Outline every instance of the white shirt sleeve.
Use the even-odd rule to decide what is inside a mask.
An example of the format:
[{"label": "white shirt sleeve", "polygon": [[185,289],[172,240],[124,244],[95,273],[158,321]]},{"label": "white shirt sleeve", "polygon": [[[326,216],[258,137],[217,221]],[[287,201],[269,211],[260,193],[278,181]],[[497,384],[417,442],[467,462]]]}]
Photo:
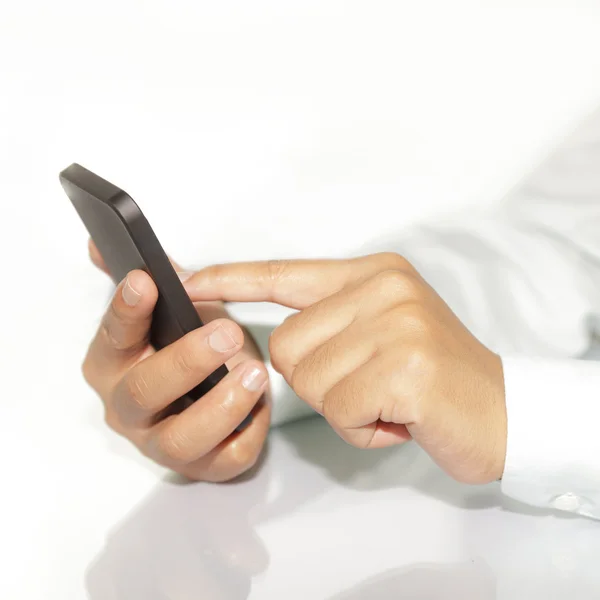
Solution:
[{"label": "white shirt sleeve", "polygon": [[597,399],[600,388],[600,363],[588,361],[565,361],[521,358],[523,359],[504,359],[509,429],[506,464],[501,486],[503,493],[522,502],[542,507],[550,507],[600,519],[600,436],[598,432],[598,420],[600,409]]}]

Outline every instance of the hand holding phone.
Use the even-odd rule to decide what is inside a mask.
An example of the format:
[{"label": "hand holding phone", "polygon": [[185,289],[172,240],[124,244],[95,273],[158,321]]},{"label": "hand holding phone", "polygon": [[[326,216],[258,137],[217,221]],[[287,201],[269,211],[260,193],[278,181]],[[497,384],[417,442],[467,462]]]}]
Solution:
[{"label": "hand holding phone", "polygon": [[[90,346],[83,368],[86,379],[103,400],[108,424],[135,444],[146,456],[192,479],[221,481],[233,478],[251,467],[259,456],[269,428],[270,408],[266,398],[267,374],[255,345],[228,316],[223,306],[211,305],[210,323],[203,325],[168,258],[161,248],[138,208],[125,199],[121,190],[98,178],[91,187],[88,171],[72,167],[61,174],[61,181],[93,237],[92,249],[95,262],[109,273],[118,284],[114,297]],[[186,306],[183,297],[194,313],[177,313],[177,307]],[[173,288],[183,292],[173,298],[168,295]],[[226,371],[225,362],[231,367],[231,372]]]}]

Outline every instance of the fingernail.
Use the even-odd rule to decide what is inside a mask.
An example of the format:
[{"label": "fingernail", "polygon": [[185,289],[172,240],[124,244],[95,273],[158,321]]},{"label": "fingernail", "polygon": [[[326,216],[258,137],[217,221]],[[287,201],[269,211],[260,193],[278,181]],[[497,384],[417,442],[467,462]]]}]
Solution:
[{"label": "fingernail", "polygon": [[122,289],[122,296],[124,301],[128,306],[132,307],[137,305],[141,298],[141,294],[135,290],[129,281],[129,278],[127,278],[124,285]]},{"label": "fingernail", "polygon": [[183,283],[190,279],[194,273],[193,271],[182,271],[177,273],[178,276],[181,282]]},{"label": "fingernail", "polygon": [[257,367],[251,367],[242,377],[242,386],[247,390],[251,392],[256,392],[260,390],[264,385],[267,379],[265,372]]},{"label": "fingernail", "polygon": [[208,340],[210,347],[214,350],[221,353],[230,351],[238,345],[232,336],[225,330],[223,326],[220,326],[209,336]]}]

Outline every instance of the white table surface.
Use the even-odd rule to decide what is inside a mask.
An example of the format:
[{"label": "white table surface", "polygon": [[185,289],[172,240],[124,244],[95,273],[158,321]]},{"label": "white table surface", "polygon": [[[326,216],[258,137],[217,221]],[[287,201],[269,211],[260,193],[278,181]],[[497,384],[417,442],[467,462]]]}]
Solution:
[{"label": "white table surface", "polygon": [[[78,366],[110,292],[109,284],[87,264],[84,230],[57,183],[58,171],[76,160],[128,190],[137,199],[169,252],[186,264],[268,257],[344,255],[376,236],[459,207],[494,202],[600,100],[600,8],[598,2],[578,0],[425,1],[304,1],[105,0],[101,2],[2,1],[0,16],[0,256],[2,287],[0,463],[0,598],[10,600],[314,599],[353,598],[586,599],[600,597],[600,527],[591,521],[544,514],[502,502],[496,486],[473,489],[449,482],[414,446],[367,454],[346,446],[319,420],[300,422],[272,433],[268,455],[254,476],[229,486],[180,485],[104,427],[98,400],[81,380]],[[254,319],[277,319],[264,306],[237,311]]]}]

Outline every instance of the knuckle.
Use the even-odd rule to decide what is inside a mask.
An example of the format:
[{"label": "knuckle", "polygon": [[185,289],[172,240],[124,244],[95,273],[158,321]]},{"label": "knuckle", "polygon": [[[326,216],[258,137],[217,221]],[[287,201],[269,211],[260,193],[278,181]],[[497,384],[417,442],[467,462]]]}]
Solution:
[{"label": "knuckle", "polygon": [[417,303],[412,304],[401,308],[399,317],[403,330],[413,332],[422,336],[426,335],[430,332],[432,324],[430,316],[425,307]]},{"label": "knuckle", "polygon": [[410,272],[414,271],[414,268],[410,262],[404,257],[396,252],[381,252],[376,254],[376,258],[381,264],[390,269]]},{"label": "knuckle", "polygon": [[424,296],[425,289],[423,283],[421,279],[418,275],[407,273],[405,273],[402,283],[402,286],[404,294],[409,297],[416,300],[421,300]]},{"label": "knuckle", "polygon": [[108,314],[102,319],[100,326],[100,334],[102,338],[105,345],[111,348],[117,349],[117,350],[121,349],[121,345],[115,331],[114,321],[112,317]]},{"label": "knuckle", "polygon": [[229,456],[231,468],[238,474],[240,474],[252,468],[256,463],[260,455],[261,449],[261,445],[257,444],[252,444],[247,441],[243,441],[240,439],[233,441],[230,446],[230,451]]},{"label": "knuckle", "polygon": [[316,352],[302,359],[291,375],[291,386],[298,396],[312,405],[321,404],[323,399],[323,373],[326,365],[330,364],[330,357],[331,351],[327,344],[325,345]]},{"label": "knuckle", "polygon": [[382,340],[397,339],[399,335],[411,337],[408,339],[430,340],[433,336],[433,330],[434,324],[427,310],[422,305],[412,302],[394,306],[374,318],[374,326],[379,335],[383,334]]},{"label": "knuckle", "polygon": [[173,354],[173,368],[177,376],[186,377],[195,373],[202,361],[199,356],[200,352],[199,351],[197,342],[190,336],[186,336],[180,340]]},{"label": "knuckle", "polygon": [[314,396],[314,386],[312,383],[310,375],[310,369],[307,363],[307,359],[304,359],[294,370],[291,375],[291,379],[290,384],[297,396],[303,400],[307,401]]},{"label": "knuckle", "polygon": [[425,344],[415,345],[406,353],[404,369],[405,373],[422,381],[426,381],[426,379],[422,379],[430,374],[437,367],[437,359],[429,346]]},{"label": "knuckle", "polygon": [[152,408],[151,389],[147,378],[142,374],[138,372],[134,372],[127,375],[124,381],[124,396],[125,402],[135,408],[146,412]]},{"label": "knuckle", "polygon": [[423,295],[423,285],[418,275],[416,275],[399,270],[390,270],[380,272],[371,279],[371,284],[375,289],[379,293],[386,296],[397,296],[403,299],[409,298],[414,300],[421,299]]},{"label": "knuckle", "polygon": [[205,267],[194,275],[194,282],[197,278],[201,278],[203,283],[209,286],[214,284],[220,279],[223,274],[224,270],[224,265],[220,264],[214,264]]},{"label": "knuckle", "polygon": [[110,304],[108,309],[102,321],[102,328],[105,335],[107,336],[108,340],[118,344],[118,337],[116,334],[118,329],[121,325],[125,324],[125,320],[117,308],[115,300],[113,300]]},{"label": "knuckle", "polygon": [[285,278],[286,273],[288,272],[290,261],[288,260],[268,260],[266,264],[267,270],[267,275],[269,280],[272,284],[276,284]]},{"label": "knuckle", "polygon": [[145,345],[147,337],[144,337],[134,342],[130,340],[127,334],[127,329],[135,324],[135,320],[127,318],[119,313],[112,302],[101,322],[100,327],[100,334],[105,345],[118,351],[128,351],[135,352],[140,350]]},{"label": "knuckle", "polygon": [[386,270],[380,272],[372,278],[372,283],[378,291],[386,295],[392,294],[396,294],[402,291],[406,288],[406,275],[398,270]]},{"label": "knuckle", "polygon": [[350,417],[352,410],[351,405],[353,404],[352,400],[354,395],[354,390],[350,389],[348,385],[345,385],[343,391],[337,388],[330,390],[324,395],[322,407],[324,417],[333,427],[343,427]]},{"label": "knuckle", "polygon": [[175,427],[168,425],[158,434],[157,443],[160,454],[165,457],[170,461],[177,463],[187,463],[192,459],[189,440]]},{"label": "knuckle", "polygon": [[285,366],[287,355],[285,337],[285,332],[279,327],[272,332],[269,338],[268,348],[272,366],[276,371],[281,372]]}]

